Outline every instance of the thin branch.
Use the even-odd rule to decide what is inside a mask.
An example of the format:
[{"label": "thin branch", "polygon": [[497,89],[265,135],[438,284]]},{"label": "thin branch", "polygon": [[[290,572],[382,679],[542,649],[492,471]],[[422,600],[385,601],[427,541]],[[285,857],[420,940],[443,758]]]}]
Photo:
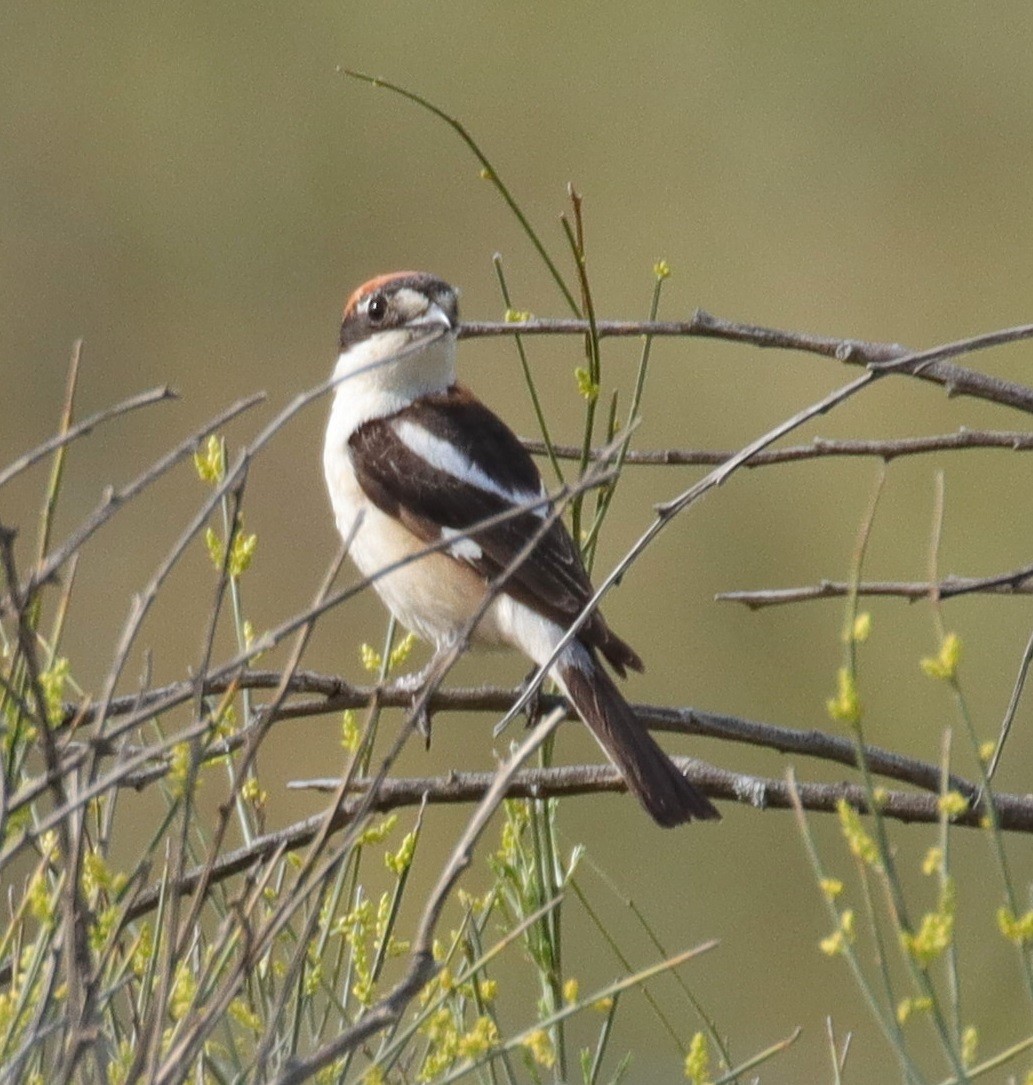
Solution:
[{"label": "thin branch", "polygon": [[[669,707],[638,703],[634,707],[640,722],[651,729],[674,734],[715,738],[856,767],[856,750],[851,740],[821,731],[785,727],[686,707]],[[300,670],[291,676],[285,690],[300,699],[282,702],[273,714],[268,706],[257,706],[257,718],[284,721],[370,707],[375,700],[381,708],[411,709],[411,694],[403,690],[351,685],[338,677]],[[429,712],[499,713],[508,711],[522,690],[493,686],[437,690],[429,701]],[[941,784],[939,766],[868,744],[864,753],[872,772],[937,793]],[[128,713],[143,714],[187,701],[194,688],[189,680],[112,700],[108,718]],[[135,752],[130,747],[120,752],[128,759],[124,771],[112,784],[139,789],[168,773],[166,760],[141,768],[148,755],[157,756],[161,751],[153,747]],[[205,681],[203,694],[218,696],[233,690],[281,689],[284,675],[279,671],[255,671]],[[218,758],[248,742],[248,728],[206,749],[205,757]],[[11,798],[12,811],[35,798],[46,786],[46,778],[37,778]],[[59,772],[65,773],[78,766],[89,747],[84,744],[66,749]],[[88,724],[96,707],[66,706],[67,719],[80,718]],[[548,711],[565,703],[559,698],[543,694],[542,707]],[[104,753],[116,753],[116,748],[105,739],[91,741]],[[950,786],[964,792],[970,785],[958,777],[952,777]],[[183,740],[184,735],[172,735],[165,741],[170,745]],[[203,719],[192,726],[203,730],[207,725]]]},{"label": "thin branch", "polygon": [[[78,552],[90,537],[113,518],[119,510],[194,450],[200,441],[238,415],[265,400],[265,393],[256,393],[235,403],[194,432],[135,479],[120,490],[109,489],[95,509],[33,573],[19,590],[22,598],[29,598],[39,586],[51,580],[62,565]],[[10,595],[0,598],[0,615],[10,606]]]},{"label": "thin branch", "polygon": [[[761,810],[793,808],[789,792],[783,780],[734,772],[690,758],[676,756],[672,758],[690,781],[713,799],[735,802]],[[607,763],[523,770],[513,778],[506,796],[512,798],[541,799],[590,794],[623,793],[627,789],[617,769]],[[388,779],[379,788],[378,809],[395,809],[420,803],[449,805],[477,801],[495,778],[493,773],[451,772],[444,776]],[[798,783],[805,808],[834,814],[838,801],[844,798],[861,813],[870,812],[863,786],[844,782],[830,783]],[[886,791],[887,802],[879,808],[884,815],[898,820],[936,823],[942,815],[938,805],[939,795],[902,791]],[[1002,814],[1002,827],[1014,832],[1033,833],[1033,794],[995,794],[994,799],[1007,814]],[[287,786],[295,790],[334,791],[340,783],[336,778],[294,781]],[[952,823],[978,829],[986,809],[978,803]],[[368,782],[360,778],[354,782],[355,789],[364,788]],[[974,797],[976,786],[967,782],[964,789]]]},{"label": "thin branch", "polygon": [[[955,433],[949,434],[891,439],[832,439],[815,437],[810,444],[759,452],[742,466],[749,468],[832,457],[877,457],[887,462],[900,457],[944,451],[955,451],[975,449],[998,449],[1012,451],[1033,451],[1033,433],[1017,431],[978,431],[961,428]],[[736,454],[732,451],[696,449],[669,449],[629,450],[623,456],[623,464],[665,466],[722,466]],[[578,446],[552,444],[552,452],[558,460],[579,460],[583,452]],[[545,441],[522,438],[523,446],[534,455],[549,454]],[[605,449],[593,448],[588,455],[591,460],[603,459]]]},{"label": "thin branch", "polygon": [[0,487],[54,451],[89,433],[103,423],[123,416],[143,407],[178,398],[177,393],[167,386],[161,386],[137,394],[102,410],[48,439],[27,452],[0,471]]},{"label": "thin branch", "polygon": [[987,779],[992,780],[999,765],[1005,743],[1010,733],[1011,729],[1033,657],[1033,636],[1031,636],[1024,650],[1007,709],[1003,718],[994,752],[987,767]]},{"label": "thin branch", "polygon": [[[968,578],[949,576],[935,584],[924,582],[864,582],[856,586],[858,596],[888,596],[916,600],[929,598],[932,592],[944,600],[967,594],[1020,595],[1033,594],[1033,566],[1025,566],[1016,570],[986,578]],[[714,597],[719,601],[742,603],[753,610],[774,606],[848,596],[853,586],[846,582],[823,580],[817,584],[793,588],[725,592],[719,593]]]},{"label": "thin branch", "polygon": [[[453,805],[480,801],[497,778],[495,773],[452,772],[440,777],[387,778],[377,783],[376,796],[369,809],[381,813],[422,804]],[[295,851],[309,844],[327,820],[324,812],[257,838],[251,844],[223,855],[214,865],[194,868],[186,873],[177,888],[181,894],[192,894],[204,879],[206,885],[216,884],[282,852]],[[537,799],[627,791],[619,772],[607,763],[521,770],[506,784],[505,797]],[[760,809],[792,809],[790,791],[783,780],[733,772],[689,758],[673,757],[687,777],[710,797]],[[863,787],[851,783],[798,783],[805,808],[833,814],[842,797],[862,813],[869,811]],[[904,791],[885,791],[886,803],[879,808],[885,816],[908,822],[936,823],[940,817],[939,795]],[[1033,796],[1026,794],[994,793],[1002,830],[1033,834]],[[337,832],[352,823],[372,780],[358,777],[352,786],[355,796],[342,803],[329,820],[329,832]],[[126,919],[137,919],[155,908],[163,887],[157,885],[139,894]],[[965,827],[980,828],[984,808],[978,804],[952,822]],[[294,787],[325,791],[338,789],[339,778],[299,782]]]},{"label": "thin branch", "polygon": [[[689,321],[597,321],[595,330],[600,338],[620,336],[663,336],[715,338],[759,347],[802,351],[832,358],[845,363],[873,367],[888,364],[889,368],[872,371],[905,373],[944,387],[950,396],[970,396],[1009,406],[1027,413],[1033,413],[1033,389],[958,366],[944,359],[975,351],[1033,338],[1033,325],[1023,325],[941,345],[926,351],[913,352],[901,345],[811,335],[727,321],[697,309]],[[460,336],[467,338],[508,335],[584,335],[589,329],[586,321],[562,319],[536,319],[517,323],[473,322],[461,325]]]}]

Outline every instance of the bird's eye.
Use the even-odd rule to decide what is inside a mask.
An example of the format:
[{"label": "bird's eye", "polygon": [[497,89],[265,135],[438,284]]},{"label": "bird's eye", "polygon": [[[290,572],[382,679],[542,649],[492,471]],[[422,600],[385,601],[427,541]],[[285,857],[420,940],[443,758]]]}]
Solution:
[{"label": "bird's eye", "polygon": [[377,293],[372,296],[367,303],[366,310],[368,316],[371,322],[376,323],[383,321],[387,314],[388,308],[388,304],[387,300],[383,294]]}]

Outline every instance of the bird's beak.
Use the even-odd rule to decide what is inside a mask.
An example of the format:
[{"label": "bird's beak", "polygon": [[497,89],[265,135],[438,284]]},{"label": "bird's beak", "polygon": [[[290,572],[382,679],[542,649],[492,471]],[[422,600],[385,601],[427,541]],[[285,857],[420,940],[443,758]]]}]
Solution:
[{"label": "bird's beak", "polygon": [[431,302],[423,313],[418,317],[410,321],[409,326],[450,331],[454,330],[452,322],[444,310],[435,302]]}]

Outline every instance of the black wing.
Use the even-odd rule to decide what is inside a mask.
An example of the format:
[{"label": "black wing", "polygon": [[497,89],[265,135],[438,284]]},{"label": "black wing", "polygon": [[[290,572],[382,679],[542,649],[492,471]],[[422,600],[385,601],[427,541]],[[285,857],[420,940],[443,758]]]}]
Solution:
[{"label": "black wing", "polygon": [[[381,511],[399,520],[426,543],[438,542],[451,531],[464,532],[484,521],[542,496],[541,478],[534,463],[513,432],[468,391],[457,385],[445,392],[424,397],[394,415],[364,423],[349,440],[351,458],[361,488]],[[488,580],[498,577],[536,536],[534,548],[506,580],[501,590],[561,626],[568,626],[584,608],[594,592],[576,547],[562,522],[557,519],[542,531],[549,508],[543,505],[534,511],[520,512],[498,524],[475,531],[470,537],[477,548],[460,542],[446,552],[476,569]],[[642,669],[638,656],[611,632],[597,611],[581,629],[581,639],[599,648],[619,673],[627,666]],[[439,449],[455,449],[458,454],[448,465],[432,462],[436,442]],[[416,435],[431,447],[416,449],[402,437]]]}]

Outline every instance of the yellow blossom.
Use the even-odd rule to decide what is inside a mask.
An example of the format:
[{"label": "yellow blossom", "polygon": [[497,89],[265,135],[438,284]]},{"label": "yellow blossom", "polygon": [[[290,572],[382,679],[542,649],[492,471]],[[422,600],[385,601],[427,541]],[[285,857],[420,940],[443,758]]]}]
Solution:
[{"label": "yellow blossom", "polygon": [[1007,907],[1001,907],[997,913],[998,927],[1003,936],[1017,945],[1026,945],[1033,941],[1033,910],[1025,912],[1022,916],[1018,917]]},{"label": "yellow blossom", "polygon": [[843,952],[855,939],[855,919],[853,910],[849,909],[840,914],[837,929],[820,941],[819,947],[823,953],[829,956],[834,956]]},{"label": "yellow blossom", "polygon": [[903,1027],[915,1012],[928,1012],[932,1007],[932,998],[927,996],[911,997],[903,999],[898,1003],[896,1014],[898,1023]]},{"label": "yellow blossom", "polygon": [[250,566],[257,548],[257,535],[244,533],[239,527],[233,534],[228,559],[223,541],[215,530],[209,526],[205,532],[205,542],[211,560],[215,568],[221,571],[225,565],[228,575],[235,579],[239,578]]},{"label": "yellow blossom", "polygon": [[863,828],[859,813],[844,799],[840,799],[837,804],[837,808],[841,829],[851,851],[856,857],[869,866],[875,866],[879,860],[878,849],[874,840]]},{"label": "yellow blossom", "polygon": [[401,845],[395,853],[385,853],[385,862],[387,867],[399,877],[408,870],[412,862],[416,841],[416,834],[413,830],[403,838]]},{"label": "yellow blossom", "polygon": [[855,617],[851,626],[849,639],[856,643],[863,643],[867,641],[871,633],[872,621],[870,612],[862,612]]},{"label": "yellow blossom", "polygon": [[928,677],[950,681],[955,681],[960,660],[961,648],[961,641],[957,634],[952,632],[945,635],[941,643],[939,652],[936,657],[925,657],[919,662],[923,671]]},{"label": "yellow blossom", "polygon": [[63,715],[63,697],[66,684],[69,680],[70,669],[68,660],[64,657],[59,657],[52,662],[49,668],[38,675],[43,692],[48,721],[52,727],[59,724]]},{"label": "yellow blossom", "polygon": [[457,1052],[460,1057],[474,1058],[490,1050],[498,1044],[499,1036],[497,1028],[493,1020],[489,1016],[483,1015],[478,1017],[472,1028],[459,1038],[457,1046]]},{"label": "yellow blossom", "polygon": [[354,710],[349,709],[342,712],[341,731],[341,745],[348,753],[354,753],[358,748],[361,738],[361,734]]},{"label": "yellow blossom", "polygon": [[262,1030],[262,1021],[258,1014],[252,1009],[244,998],[236,998],[230,1003],[228,1010],[231,1017],[239,1024],[258,1035]]},{"label": "yellow blossom", "polygon": [[821,890],[828,900],[834,900],[843,893],[844,885],[841,880],[833,878],[825,877],[820,880],[820,886]]},{"label": "yellow blossom", "polygon": [[837,692],[835,697],[829,699],[826,703],[827,711],[833,720],[855,726],[859,723],[862,715],[862,708],[853,671],[847,667],[841,667],[837,673]]},{"label": "yellow blossom", "polygon": [[383,662],[381,654],[374,648],[369,643],[363,642],[360,648],[361,663],[364,669],[370,673],[379,673],[382,668]]},{"label": "yellow blossom", "polygon": [[966,812],[969,807],[968,800],[957,790],[947,792],[939,797],[937,803],[939,812],[945,815],[948,819],[960,816]]},{"label": "yellow blossom", "polygon": [[702,1032],[696,1032],[691,1039],[688,1052],[684,1062],[684,1076],[694,1085],[706,1085],[710,1080],[710,1060],[709,1049],[706,1037]]},{"label": "yellow blossom", "polygon": [[169,777],[171,787],[175,795],[182,795],[190,772],[191,762],[191,751],[190,744],[186,742],[176,743],[171,749]]},{"label": "yellow blossom", "polygon": [[120,1041],[112,1059],[108,1064],[107,1071],[106,1085],[124,1085],[128,1078],[128,1073],[137,1052],[129,1038]]},{"label": "yellow blossom", "polygon": [[215,484],[223,480],[225,473],[225,442],[214,434],[209,436],[205,444],[194,451],[194,462],[199,478],[203,481]]},{"label": "yellow blossom", "polygon": [[971,1067],[975,1063],[978,1051],[978,1031],[975,1026],[970,1025],[963,1030],[961,1040],[961,1057],[963,1065],[967,1068]]},{"label": "yellow blossom", "polygon": [[257,778],[252,776],[245,781],[241,788],[241,796],[247,801],[257,808],[261,809],[265,807],[268,797],[268,793],[261,787]]},{"label": "yellow blossom", "polygon": [[179,1020],[189,1011],[196,993],[196,979],[189,965],[181,963],[177,969],[169,1001],[169,1012],[173,1020]]},{"label": "yellow blossom", "polygon": [[593,381],[587,368],[578,366],[575,370],[575,377],[579,393],[587,402],[594,402],[598,397],[600,392],[600,388],[597,382]]},{"label": "yellow blossom", "polygon": [[144,923],[141,927],[137,940],[132,952],[131,965],[134,974],[139,978],[143,976],[149,967],[154,951],[154,940],[153,929],[148,923]]},{"label": "yellow blossom", "polygon": [[923,860],[921,870],[926,875],[931,875],[939,873],[943,870],[944,856],[942,848],[934,846],[929,848]]},{"label": "yellow blossom", "polygon": [[89,929],[89,941],[92,948],[98,952],[107,946],[110,938],[118,927],[120,916],[118,908],[112,905],[97,913]]},{"label": "yellow blossom", "polygon": [[917,933],[901,932],[900,938],[902,946],[913,958],[920,967],[925,968],[950,945],[953,932],[953,914],[947,911],[937,911],[924,914]]},{"label": "yellow blossom", "polygon": [[36,920],[44,924],[48,924],[54,919],[54,906],[47,877],[42,865],[34,874],[31,880],[26,893],[30,912]]},{"label": "yellow blossom", "polygon": [[417,642],[416,635],[411,632],[407,634],[391,652],[389,660],[391,670],[395,670],[406,662],[411,654]]},{"label": "yellow blossom", "polygon": [[228,564],[228,572],[231,577],[238,578],[250,567],[257,547],[257,534],[245,534],[242,530],[238,530],[233,537]]},{"label": "yellow blossom", "polygon": [[556,1055],[550,1037],[544,1029],[537,1029],[521,1040],[521,1045],[527,1049],[536,1063],[549,1070],[555,1065]]},{"label": "yellow blossom", "polygon": [[358,838],[358,843],[362,845],[378,844],[384,841],[396,825],[398,818],[397,814],[390,814],[382,819],[377,823],[366,828]]}]

